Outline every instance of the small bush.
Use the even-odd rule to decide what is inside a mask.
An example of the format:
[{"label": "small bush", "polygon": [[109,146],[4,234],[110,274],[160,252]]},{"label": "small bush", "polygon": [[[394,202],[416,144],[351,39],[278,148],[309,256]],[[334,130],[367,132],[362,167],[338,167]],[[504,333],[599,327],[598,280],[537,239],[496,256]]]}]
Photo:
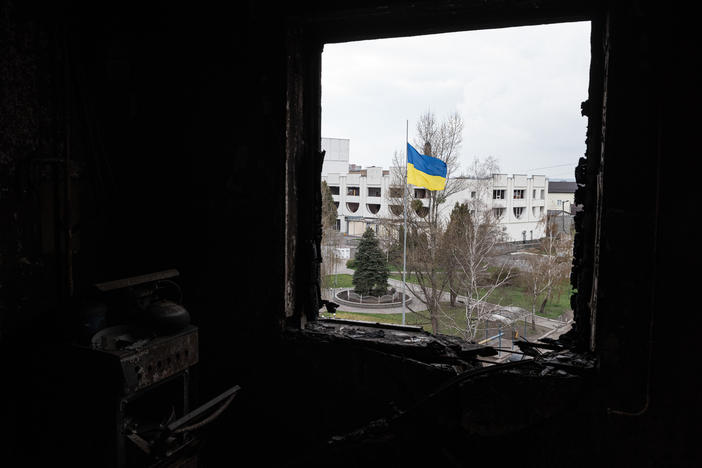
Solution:
[{"label": "small bush", "polygon": [[346,267],[350,269],[355,269],[356,267],[356,260],[354,259],[349,259],[346,263]]}]

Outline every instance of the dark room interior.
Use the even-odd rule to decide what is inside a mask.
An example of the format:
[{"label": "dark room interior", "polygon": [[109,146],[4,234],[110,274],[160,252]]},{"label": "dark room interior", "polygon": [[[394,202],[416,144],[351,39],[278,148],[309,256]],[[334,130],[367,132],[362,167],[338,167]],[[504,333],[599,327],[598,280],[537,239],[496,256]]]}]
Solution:
[{"label": "dark room interior", "polygon": [[[181,467],[258,466],[470,466],[499,463],[521,466],[699,466],[698,443],[692,442],[698,407],[695,302],[684,293],[695,291],[693,183],[683,178],[696,154],[701,81],[696,19],[687,3],[625,0],[437,1],[182,2],[1,0],[0,5],[0,373],[0,466]],[[325,43],[575,21],[592,21],[589,94],[581,109],[588,120],[586,148],[572,174],[578,183],[575,248],[572,272],[574,323],[572,331],[539,347],[548,351],[531,360],[483,367],[491,348],[401,327],[363,326],[320,319],[321,163],[321,57]],[[88,346],[101,328],[132,320],[148,328],[155,313],[168,322],[146,354],[91,353]]]}]

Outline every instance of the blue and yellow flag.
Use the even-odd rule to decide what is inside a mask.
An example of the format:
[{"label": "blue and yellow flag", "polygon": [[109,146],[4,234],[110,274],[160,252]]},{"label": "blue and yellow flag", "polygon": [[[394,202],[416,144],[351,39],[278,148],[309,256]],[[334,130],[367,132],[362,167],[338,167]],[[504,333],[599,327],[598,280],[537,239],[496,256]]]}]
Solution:
[{"label": "blue and yellow flag", "polygon": [[407,142],[407,183],[417,186],[426,188],[433,191],[445,189],[447,177],[447,168],[446,163],[436,158],[421,154]]}]

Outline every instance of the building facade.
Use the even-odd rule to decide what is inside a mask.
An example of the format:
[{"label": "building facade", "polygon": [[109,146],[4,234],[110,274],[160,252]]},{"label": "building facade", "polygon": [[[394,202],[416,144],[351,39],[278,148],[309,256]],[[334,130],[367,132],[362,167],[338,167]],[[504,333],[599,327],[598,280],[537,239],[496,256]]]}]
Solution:
[{"label": "building facade", "polygon": [[[393,182],[392,171],[377,167],[364,168],[349,164],[350,145],[348,139],[322,138],[322,146],[326,153],[322,171],[322,178],[330,187],[338,213],[337,227],[340,232],[352,236],[360,236],[369,226],[379,230],[383,220],[401,216],[403,207],[394,201],[389,191],[397,188]],[[439,216],[446,221],[456,203],[479,201],[481,206],[493,211],[504,230],[507,241],[527,241],[543,237],[548,185],[546,176],[494,174],[488,179],[464,179],[465,188],[449,197],[439,208]],[[428,190],[414,187],[410,191],[411,199],[408,203],[419,199],[424,207],[429,208]]]},{"label": "building facade", "polygon": [[472,179],[465,179],[466,187],[459,192],[448,197],[442,215],[448,216],[455,203],[463,203],[478,200],[480,205],[485,209],[491,210],[504,230],[507,242],[528,241],[544,237],[548,179],[542,175],[529,176],[521,174],[494,174],[487,179],[480,180]]},{"label": "building facade", "polygon": [[549,181],[548,186],[547,207],[547,211],[565,211],[570,213],[574,211],[574,195],[577,188],[577,183],[573,181]]}]

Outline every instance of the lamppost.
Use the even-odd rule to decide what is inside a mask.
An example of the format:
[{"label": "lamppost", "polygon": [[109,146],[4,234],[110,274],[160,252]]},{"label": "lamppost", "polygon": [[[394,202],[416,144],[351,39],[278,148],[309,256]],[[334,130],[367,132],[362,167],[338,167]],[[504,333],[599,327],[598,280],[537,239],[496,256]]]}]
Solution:
[{"label": "lamppost", "polygon": [[569,201],[567,200],[561,200],[562,210],[561,209],[562,213],[561,215],[562,217],[562,229],[565,234],[565,225],[564,227],[565,221],[565,213],[566,213],[564,209],[565,203]]}]

